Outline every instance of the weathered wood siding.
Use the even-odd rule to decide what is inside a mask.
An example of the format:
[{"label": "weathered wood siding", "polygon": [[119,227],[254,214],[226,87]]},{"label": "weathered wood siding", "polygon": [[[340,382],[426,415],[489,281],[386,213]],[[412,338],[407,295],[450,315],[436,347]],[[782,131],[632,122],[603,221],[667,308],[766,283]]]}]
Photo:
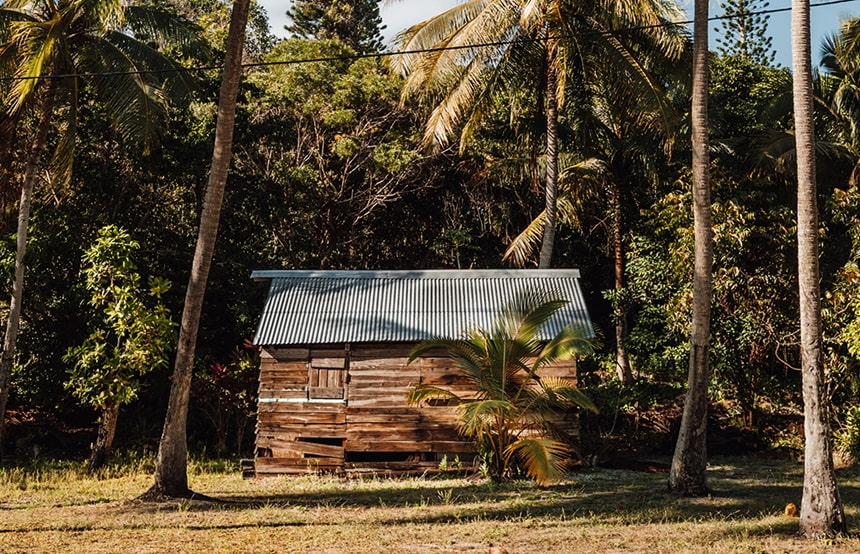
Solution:
[{"label": "weathered wood siding", "polygon": [[[452,361],[441,353],[431,353],[407,365],[407,359],[413,344],[363,344],[359,345],[328,345],[305,348],[262,348],[255,467],[257,474],[288,473],[312,471],[357,472],[371,470],[406,472],[438,467],[438,459],[444,454],[451,460],[455,454],[468,465],[474,457],[473,445],[458,434],[459,413],[454,406],[407,406],[406,396],[410,387],[419,383],[440,385],[467,399],[476,392]],[[575,364],[571,362],[552,367],[542,374],[575,378]],[[574,418],[567,431],[574,436],[578,434]]]}]

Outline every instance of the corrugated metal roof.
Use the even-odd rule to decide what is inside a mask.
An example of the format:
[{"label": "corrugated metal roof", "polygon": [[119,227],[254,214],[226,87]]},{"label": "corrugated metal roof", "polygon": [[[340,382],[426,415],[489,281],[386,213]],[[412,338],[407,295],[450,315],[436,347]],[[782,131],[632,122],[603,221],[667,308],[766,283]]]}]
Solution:
[{"label": "corrugated metal roof", "polygon": [[593,332],[580,287],[578,270],[562,269],[558,270],[466,270],[386,271],[254,271],[251,279],[271,282],[268,296],[255,341],[259,345],[299,345],[350,342],[413,342],[435,337],[458,338],[466,330],[477,327],[487,328],[492,325],[499,310],[514,297],[526,291],[543,291],[569,302],[544,326],[544,340],[552,337],[568,324],[578,324]]}]

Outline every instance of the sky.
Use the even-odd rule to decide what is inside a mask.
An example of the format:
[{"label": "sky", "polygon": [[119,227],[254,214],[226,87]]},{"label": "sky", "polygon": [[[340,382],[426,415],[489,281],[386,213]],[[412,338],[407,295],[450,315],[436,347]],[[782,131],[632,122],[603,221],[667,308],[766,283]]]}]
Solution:
[{"label": "sky", "polygon": [[[392,38],[396,33],[412,24],[428,18],[460,2],[462,0],[391,0],[381,10],[383,22],[386,26],[383,35],[386,41]],[[840,19],[860,15],[860,0],[851,0],[843,4],[824,6],[816,8],[813,4],[826,0],[812,0],[811,18],[813,59],[816,63],[820,56],[820,46],[824,37],[838,30]],[[791,62],[790,47],[790,12],[771,14],[768,24],[768,30],[773,39],[773,47],[776,53],[775,62],[780,65],[790,67]],[[284,36],[285,14],[290,4],[289,0],[258,0],[266,9],[269,16],[272,32],[279,36]],[[716,48],[715,38],[722,33],[719,22],[712,22],[710,29],[711,49]],[[790,6],[792,0],[770,0],[769,9],[776,9]],[[712,17],[722,14],[718,0],[711,0],[710,11]],[[693,0],[679,0],[680,5],[686,10],[691,20]]]}]

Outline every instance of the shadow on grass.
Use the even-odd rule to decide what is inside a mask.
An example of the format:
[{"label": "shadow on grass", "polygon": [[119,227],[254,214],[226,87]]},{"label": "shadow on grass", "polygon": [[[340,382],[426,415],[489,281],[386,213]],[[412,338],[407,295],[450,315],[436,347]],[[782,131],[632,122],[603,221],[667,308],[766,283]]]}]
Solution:
[{"label": "shadow on grass", "polygon": [[[737,464],[717,463],[709,472],[709,482],[713,490],[707,497],[685,499],[666,493],[666,476],[619,470],[599,470],[574,473],[569,481],[544,489],[525,482],[501,484],[459,480],[415,479],[407,482],[391,481],[394,486],[343,486],[337,481],[326,483],[323,490],[266,494],[231,494],[219,501],[178,500],[160,503],[129,500],[109,508],[113,514],[139,516],[152,513],[187,512],[215,512],[225,514],[264,509],[284,510],[285,520],[224,523],[223,517],[209,525],[198,521],[183,527],[192,530],[237,529],[255,527],[295,527],[328,526],[357,522],[366,525],[447,524],[475,521],[502,522],[544,519],[560,522],[584,519],[595,523],[621,526],[687,522],[743,522],[743,534],[754,536],[776,535],[791,536],[797,532],[797,519],[772,520],[768,523],[748,521],[781,514],[787,502],[800,503],[802,468],[794,462],[777,462],[748,459]],[[845,506],[856,508],[860,502],[859,470],[840,470],[840,489]],[[29,532],[75,530],[49,526],[19,530]],[[727,537],[739,533],[735,528],[714,531]],[[138,522],[114,528],[135,528]]]},{"label": "shadow on grass", "polygon": [[[382,509],[375,520],[382,524],[447,523],[474,520],[500,521],[533,518],[573,519],[583,518],[623,525],[706,520],[733,520],[780,514],[788,501],[799,504],[801,491],[800,476],[796,469],[770,465],[755,469],[730,466],[712,470],[709,475],[713,492],[707,497],[687,499],[674,497],[666,492],[665,475],[643,474],[622,470],[602,470],[574,474],[572,481],[542,490],[524,482],[500,484],[486,482],[470,483],[459,481],[414,480],[408,487],[343,489],[267,495],[230,495],[224,503],[191,502],[182,506],[189,511],[250,510],[268,507],[299,510]],[[163,510],[164,505],[125,503],[124,509],[142,513]],[[846,503],[856,503],[860,498],[858,487],[842,486],[842,493]]]}]

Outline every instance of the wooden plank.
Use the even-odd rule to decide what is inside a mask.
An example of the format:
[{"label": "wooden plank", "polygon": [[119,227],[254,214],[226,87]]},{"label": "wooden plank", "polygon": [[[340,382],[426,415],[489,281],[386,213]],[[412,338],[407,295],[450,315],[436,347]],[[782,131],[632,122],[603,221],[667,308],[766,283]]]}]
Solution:
[{"label": "wooden plank", "polygon": [[342,347],[340,348],[317,348],[315,347],[310,349],[310,358],[339,358],[343,359],[346,355],[346,349]]},{"label": "wooden plank", "polygon": [[304,384],[297,384],[284,381],[260,381],[259,391],[273,390],[290,391],[303,391],[307,390],[307,386]]},{"label": "wooden plank", "polygon": [[378,379],[411,379],[418,383],[421,376],[419,372],[411,370],[407,368],[351,368],[349,372],[351,380],[358,380],[365,379],[369,380]]},{"label": "wooden plank", "polygon": [[[283,429],[280,434],[275,437],[281,440],[292,440],[300,438],[331,438],[336,439],[345,438],[346,430],[346,425],[342,424],[300,424],[294,423],[292,424],[281,424]],[[281,435],[284,439],[280,439]]]},{"label": "wooden plank", "polygon": [[298,440],[290,442],[282,442],[277,448],[272,448],[273,457],[290,457],[296,453],[303,456],[312,455],[333,458],[344,458],[344,448],[340,446],[321,444]]},{"label": "wooden plank", "polygon": [[384,441],[403,442],[401,441],[418,442],[429,441],[433,439],[430,435],[429,431],[422,429],[395,429],[357,430],[350,427],[347,431],[345,439],[351,444],[377,442]]},{"label": "wooden plank", "polygon": [[313,368],[328,369],[339,369],[343,370],[346,366],[346,361],[344,357],[312,357],[310,361],[310,366]]},{"label": "wooden plank", "polygon": [[283,348],[269,347],[263,347],[263,351],[267,352],[272,358],[279,360],[302,360],[300,359],[308,360],[310,350],[306,348],[299,348],[287,347]]},{"label": "wooden plank", "polygon": [[328,375],[328,382],[327,386],[331,388],[338,387],[344,387],[346,380],[347,372],[344,370],[329,370]]},{"label": "wooden plank", "polygon": [[284,399],[307,400],[307,393],[303,386],[300,390],[280,390],[265,388],[261,387],[259,391],[259,398],[264,401],[259,403],[266,403],[265,400],[270,399]]},{"label": "wooden plank", "polygon": [[294,379],[261,379],[260,384],[261,388],[274,389],[305,389],[307,386],[307,382]]},{"label": "wooden plank", "polygon": [[348,413],[345,418],[350,425],[375,424],[391,424],[396,423],[407,426],[412,425],[416,426],[420,425],[421,417],[420,413],[398,414],[393,414],[375,411],[368,413]]},{"label": "wooden plank", "polygon": [[352,345],[350,352],[351,360],[358,359],[370,359],[372,358],[379,359],[401,357],[399,358],[407,359],[414,348],[414,344],[403,345],[399,344],[392,344],[390,345]]},{"label": "wooden plank", "polygon": [[281,375],[299,375],[307,373],[307,363],[303,362],[298,363],[278,363],[270,364],[261,371],[262,374],[272,375],[276,376]]},{"label": "wooden plank", "polygon": [[322,387],[324,386],[314,387],[308,387],[308,398],[312,400],[315,399],[342,399],[344,396],[344,387]]},{"label": "wooden plank", "polygon": [[318,444],[306,441],[303,441],[296,437],[288,437],[284,435],[280,435],[276,436],[269,436],[261,437],[257,445],[258,448],[268,448],[273,450],[278,449],[293,452],[300,451],[294,446],[297,444],[307,444],[318,445]]},{"label": "wooden plank", "polygon": [[361,397],[357,398],[349,397],[348,402],[352,407],[359,408],[366,408],[370,407],[378,409],[386,409],[402,407],[406,405],[405,398],[405,394],[394,397]]},{"label": "wooden plank", "polygon": [[343,467],[343,462],[339,461],[335,458],[319,458],[305,459],[269,457],[257,457],[255,460],[255,470],[257,474],[298,473],[305,473],[309,472],[338,470]]},{"label": "wooden plank", "polygon": [[462,370],[449,368],[422,368],[420,372],[421,383],[440,385],[449,385],[453,384],[464,385],[475,387],[474,383],[470,380]]},{"label": "wooden plank", "polygon": [[409,367],[407,363],[408,357],[380,357],[362,358],[353,354],[350,358],[350,370],[375,369],[389,369],[393,370],[402,369]]},{"label": "wooden plank", "polygon": [[266,372],[273,371],[284,371],[307,372],[308,363],[307,360],[293,361],[276,360],[263,366]]},{"label": "wooden plank", "polygon": [[344,443],[344,449],[348,452],[467,452],[474,452],[474,447],[470,442],[462,441],[353,441],[348,439]]},{"label": "wooden plank", "polygon": [[416,407],[405,406],[387,407],[383,409],[379,407],[365,407],[353,406],[348,403],[346,407],[346,411],[348,419],[352,420],[359,417],[372,416],[376,415],[384,417],[392,417],[415,416],[421,414],[421,410]]},{"label": "wooden plank", "polygon": [[423,356],[413,361],[411,365],[413,365],[423,370],[436,369],[440,369],[459,370],[459,368],[453,359],[443,355],[442,356],[436,355],[432,355],[428,356]]},{"label": "wooden plank", "polygon": [[262,402],[258,404],[258,411],[270,411],[284,413],[304,414],[307,413],[321,413],[326,412],[343,413],[345,409],[344,403],[325,403],[303,402]]}]

